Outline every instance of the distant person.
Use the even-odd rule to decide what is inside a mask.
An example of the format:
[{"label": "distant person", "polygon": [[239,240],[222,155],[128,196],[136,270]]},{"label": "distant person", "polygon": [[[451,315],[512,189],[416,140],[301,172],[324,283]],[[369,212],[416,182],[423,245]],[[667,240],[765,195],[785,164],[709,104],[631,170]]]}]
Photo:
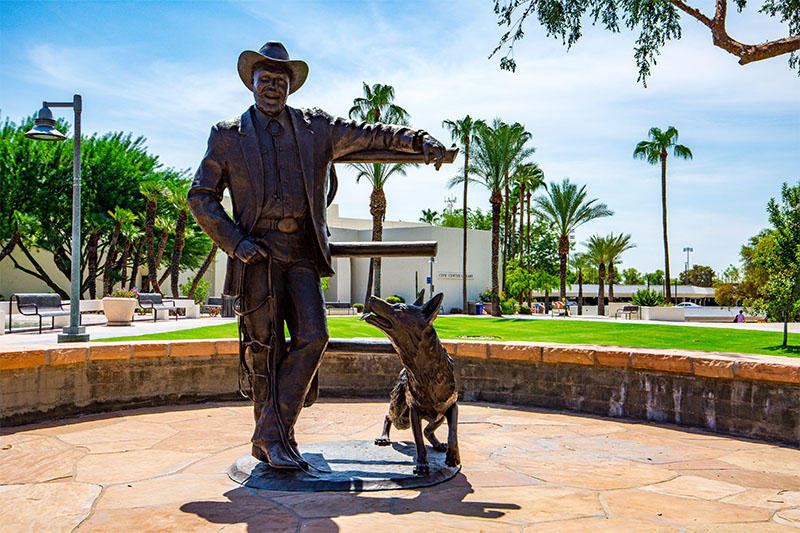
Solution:
[{"label": "distant person", "polygon": [[742,310],[740,310],[734,319],[735,324],[736,323],[744,323],[745,321],[745,317]]}]

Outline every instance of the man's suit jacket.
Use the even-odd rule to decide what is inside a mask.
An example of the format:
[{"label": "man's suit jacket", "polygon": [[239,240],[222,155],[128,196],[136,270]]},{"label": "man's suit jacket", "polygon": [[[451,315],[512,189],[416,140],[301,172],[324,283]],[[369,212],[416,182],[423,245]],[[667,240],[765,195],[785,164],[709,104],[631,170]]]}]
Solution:
[{"label": "man's suit jacket", "polygon": [[[211,130],[207,151],[202,160],[188,194],[189,207],[198,223],[209,236],[229,257],[223,294],[234,295],[238,293],[237,283],[243,263],[233,255],[237,245],[248,236],[259,219],[264,203],[265,186],[264,171],[259,145],[251,114],[252,106],[239,117],[216,124]],[[407,128],[380,124],[358,123],[345,119],[333,117],[318,109],[297,109],[286,106],[296,139],[313,230],[312,243],[315,250],[315,263],[320,276],[330,276],[334,274],[331,264],[326,216],[328,185],[332,161],[347,154],[368,149],[385,150],[413,153],[416,131]],[[233,208],[232,218],[224,210],[221,203],[223,192],[227,188],[231,196]]]}]

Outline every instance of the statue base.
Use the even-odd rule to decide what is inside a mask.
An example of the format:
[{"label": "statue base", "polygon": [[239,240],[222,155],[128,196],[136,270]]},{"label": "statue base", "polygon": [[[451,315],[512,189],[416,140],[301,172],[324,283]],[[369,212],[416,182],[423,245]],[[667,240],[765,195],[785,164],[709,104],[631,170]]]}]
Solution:
[{"label": "statue base", "polygon": [[415,445],[411,442],[394,442],[389,446],[377,446],[371,441],[343,441],[303,445],[299,447],[305,460],[322,471],[311,470],[310,474],[300,470],[276,470],[248,454],[241,457],[228,469],[228,476],[234,481],[244,486],[267,490],[292,491],[369,491],[418,488],[435,485],[450,479],[460,471],[460,466],[450,467],[445,464],[445,453],[435,451],[427,446],[430,473],[423,476],[414,475],[415,457]]}]

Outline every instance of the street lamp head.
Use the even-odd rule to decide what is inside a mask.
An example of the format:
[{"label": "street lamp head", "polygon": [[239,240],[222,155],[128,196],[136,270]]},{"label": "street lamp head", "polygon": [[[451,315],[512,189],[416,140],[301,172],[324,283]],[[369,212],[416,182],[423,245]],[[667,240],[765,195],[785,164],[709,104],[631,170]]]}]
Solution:
[{"label": "street lamp head", "polygon": [[34,127],[23,135],[27,138],[48,141],[64,141],[67,137],[56,129],[56,122],[53,118],[53,114],[47,106],[43,106],[39,111],[36,119],[34,119]]}]

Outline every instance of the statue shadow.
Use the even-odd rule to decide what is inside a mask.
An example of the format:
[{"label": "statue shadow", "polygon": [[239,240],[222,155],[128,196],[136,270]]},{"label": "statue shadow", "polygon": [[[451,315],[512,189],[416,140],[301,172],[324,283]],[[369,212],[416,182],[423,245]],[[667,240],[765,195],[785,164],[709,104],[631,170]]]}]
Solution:
[{"label": "statue shadow", "polygon": [[385,497],[365,496],[363,492],[302,492],[268,491],[241,487],[228,491],[224,495],[229,501],[200,501],[188,502],[179,507],[182,512],[194,514],[208,522],[221,525],[246,524],[248,533],[296,531],[303,522],[313,521],[313,531],[336,532],[340,530],[333,519],[338,517],[380,513],[396,516],[433,512],[470,518],[495,519],[503,517],[508,510],[517,510],[521,507],[514,503],[470,501],[464,500],[475,491],[465,476],[460,472],[453,479],[438,485],[417,489],[418,493],[412,498],[391,496],[391,491],[380,491]]}]

